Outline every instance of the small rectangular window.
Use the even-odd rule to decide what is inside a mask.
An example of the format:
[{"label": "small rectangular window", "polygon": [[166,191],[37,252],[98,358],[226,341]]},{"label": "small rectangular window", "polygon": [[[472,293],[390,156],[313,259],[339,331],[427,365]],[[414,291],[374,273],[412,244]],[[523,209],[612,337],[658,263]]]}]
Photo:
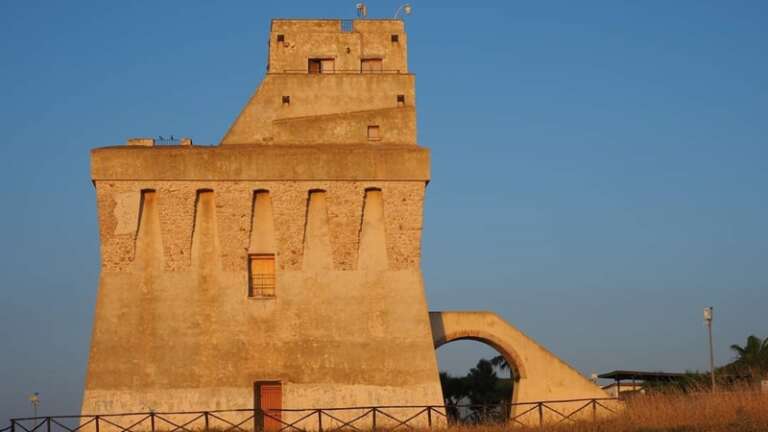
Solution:
[{"label": "small rectangular window", "polygon": [[281,43],[285,41],[285,36],[282,34],[278,34],[277,37],[277,42]]},{"label": "small rectangular window", "polygon": [[382,72],[383,68],[383,60],[380,58],[371,58],[367,59],[361,59],[361,73],[377,73]]},{"label": "small rectangular window", "polygon": [[399,41],[399,35],[397,34],[392,34],[391,37],[391,42],[394,43],[398,43]]},{"label": "small rectangular window", "polygon": [[308,64],[308,72],[311,74],[317,74],[321,73],[321,60],[319,59],[309,59]]},{"label": "small rectangular window", "polygon": [[310,58],[308,61],[308,73],[312,74],[329,73],[333,73],[335,69],[335,59],[331,58]]},{"label": "small rectangular window", "polygon": [[276,284],[275,275],[275,254],[251,254],[249,257],[249,297],[275,297]]},{"label": "small rectangular window", "polygon": [[380,132],[380,128],[379,125],[369,125],[367,131],[368,140],[373,141],[377,141],[381,140]]},{"label": "small rectangular window", "polygon": [[285,105],[290,105],[290,96],[282,96],[282,104]]},{"label": "small rectangular window", "polygon": [[401,94],[397,95],[397,105],[400,106],[404,106],[405,104],[405,95]]}]

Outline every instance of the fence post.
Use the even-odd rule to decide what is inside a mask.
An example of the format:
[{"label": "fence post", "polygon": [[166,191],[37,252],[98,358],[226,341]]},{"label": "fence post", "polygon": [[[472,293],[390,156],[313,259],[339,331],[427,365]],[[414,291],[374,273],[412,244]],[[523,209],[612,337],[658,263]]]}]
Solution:
[{"label": "fence post", "polygon": [[317,411],[318,415],[318,431],[321,432],[323,431],[322,420],[322,410],[318,409]]},{"label": "fence post", "polygon": [[209,414],[206,410],[206,412],[204,412],[204,422],[205,432],[208,432],[209,430]]},{"label": "fence post", "polygon": [[260,432],[264,430],[264,413],[262,409],[254,407],[254,415],[256,431]]},{"label": "fence post", "polygon": [[427,414],[428,426],[431,430],[432,426],[432,411],[431,413],[432,408],[431,405],[430,407],[427,407]]},{"label": "fence post", "polygon": [[15,427],[16,421],[13,419],[11,419],[11,425],[10,432],[15,432]]},{"label": "fence post", "polygon": [[100,418],[97,414],[97,416],[95,416],[95,432],[99,432],[100,430]]},{"label": "fence post", "polygon": [[543,427],[543,404],[542,402],[538,402],[538,408],[539,422],[539,426],[542,427]]},{"label": "fence post", "polygon": [[150,411],[150,418],[151,428],[151,432],[155,432],[155,414],[153,410],[151,413]]},{"label": "fence post", "polygon": [[372,430],[375,431],[376,431],[377,427],[377,408],[374,407],[372,413]]},{"label": "fence post", "polygon": [[597,406],[597,402],[594,398],[592,401],[592,418],[593,424],[596,420],[596,414]]},{"label": "fence post", "polygon": [[51,417],[47,417],[46,420],[46,426],[47,432],[51,432]]}]

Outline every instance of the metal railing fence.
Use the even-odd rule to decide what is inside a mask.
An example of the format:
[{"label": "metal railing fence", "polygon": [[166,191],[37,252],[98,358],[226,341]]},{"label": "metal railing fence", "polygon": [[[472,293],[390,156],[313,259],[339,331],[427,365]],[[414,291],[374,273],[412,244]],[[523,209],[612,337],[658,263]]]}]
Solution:
[{"label": "metal railing fence", "polygon": [[417,406],[404,405],[301,409],[278,409],[272,410],[246,409],[197,411],[122,413],[94,415],[46,416],[41,417],[13,418],[9,427],[1,428],[0,432],[301,432],[312,431],[327,432],[344,431],[407,430],[441,428],[455,424],[505,424],[509,426],[539,426],[581,421],[594,421],[603,415],[615,413],[615,407],[607,406],[618,400],[614,398],[579,399],[476,405],[468,404]]}]

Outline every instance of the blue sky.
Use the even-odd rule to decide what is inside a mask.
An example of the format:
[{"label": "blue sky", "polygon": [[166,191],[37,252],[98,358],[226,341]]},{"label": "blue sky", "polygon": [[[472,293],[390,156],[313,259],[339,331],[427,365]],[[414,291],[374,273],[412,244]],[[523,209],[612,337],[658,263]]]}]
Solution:
[{"label": "blue sky", "polygon": [[[586,374],[621,368],[674,371],[707,367],[707,344],[701,309],[714,304],[716,357],[721,364],[731,358],[727,345],[743,342],[750,333],[768,337],[768,202],[768,3],[715,1],[475,2],[413,0],[414,12],[408,19],[410,70],[416,74],[420,144],[432,149],[433,179],[427,191],[422,262],[431,309],[494,310]],[[187,135],[199,143],[217,143],[263,76],[270,17],[354,17],[354,1],[112,1],[9,1],[0,2],[0,210],[0,418],[30,414],[27,394],[40,391],[44,415],[78,412],[86,362],[99,262],[94,190],[89,179],[89,148],[121,143],[130,136]],[[475,343],[456,343],[439,350],[441,367],[460,374],[490,351]],[[368,1],[370,17],[391,17],[400,2]]]}]

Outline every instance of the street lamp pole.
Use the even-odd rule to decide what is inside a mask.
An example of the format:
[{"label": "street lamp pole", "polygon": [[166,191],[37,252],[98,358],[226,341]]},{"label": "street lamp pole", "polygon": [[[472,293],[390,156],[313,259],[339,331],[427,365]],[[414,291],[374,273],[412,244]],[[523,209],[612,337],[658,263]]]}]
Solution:
[{"label": "street lamp pole", "polygon": [[39,402],[40,404],[39,394],[38,392],[34,392],[29,398],[33,408],[33,417],[37,418],[37,413]]},{"label": "street lamp pole", "polygon": [[708,329],[709,351],[710,368],[711,382],[711,386],[713,393],[715,390],[715,374],[714,355],[713,342],[712,331],[713,311],[713,307],[711,306],[704,309],[704,318]]}]

